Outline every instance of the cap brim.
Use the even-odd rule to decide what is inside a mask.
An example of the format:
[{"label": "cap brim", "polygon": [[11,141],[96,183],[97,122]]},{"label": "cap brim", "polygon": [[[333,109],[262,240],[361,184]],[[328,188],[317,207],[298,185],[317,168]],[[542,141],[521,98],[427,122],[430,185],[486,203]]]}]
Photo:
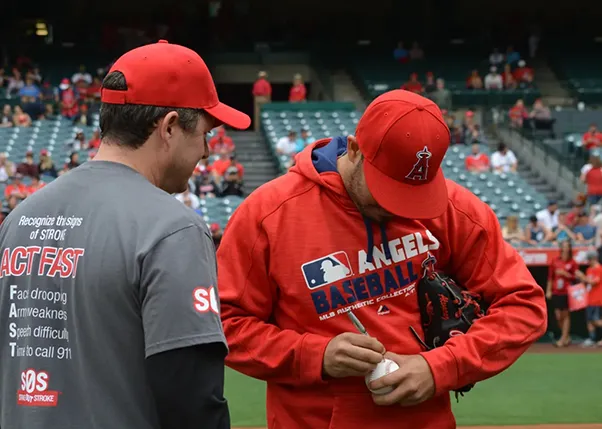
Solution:
[{"label": "cap brim", "polygon": [[210,108],[204,108],[208,113],[222,123],[237,129],[243,130],[248,128],[252,122],[248,115],[220,102],[216,105]]},{"label": "cap brim", "polygon": [[428,183],[417,185],[412,185],[397,181],[382,173],[364,158],[364,172],[367,186],[377,203],[384,209],[397,216],[410,219],[432,219],[441,216],[447,208],[448,202],[448,196],[445,178],[441,169],[436,174],[434,178]]}]

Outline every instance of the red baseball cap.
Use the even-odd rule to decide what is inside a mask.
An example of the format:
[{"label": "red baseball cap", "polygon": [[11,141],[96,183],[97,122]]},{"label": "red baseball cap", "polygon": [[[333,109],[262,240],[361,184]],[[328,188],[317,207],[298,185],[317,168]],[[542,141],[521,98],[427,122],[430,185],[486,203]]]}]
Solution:
[{"label": "red baseball cap", "polygon": [[125,77],[129,89],[122,91],[102,88],[101,102],[111,104],[136,104],[180,108],[203,109],[220,122],[238,129],[247,129],[251,122],[249,116],[220,102],[212,77],[205,63],[197,53],[183,46],[168,43],[165,39],[156,43],[143,46],[124,53],[112,66],[109,72],[120,71]]},{"label": "red baseball cap", "polygon": [[378,204],[388,211],[400,217],[414,219],[430,219],[438,217],[445,212],[448,202],[446,182],[440,166],[450,143],[450,132],[437,105],[429,99],[405,90],[393,90],[378,97],[369,105],[358,123],[356,134],[357,141],[364,158],[363,168],[368,188]]}]

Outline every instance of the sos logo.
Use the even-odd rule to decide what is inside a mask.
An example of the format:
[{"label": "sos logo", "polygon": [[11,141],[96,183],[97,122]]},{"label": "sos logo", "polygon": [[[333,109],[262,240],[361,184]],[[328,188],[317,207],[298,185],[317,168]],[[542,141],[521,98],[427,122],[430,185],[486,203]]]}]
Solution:
[{"label": "sos logo", "polygon": [[34,369],[30,369],[21,373],[21,390],[27,393],[31,394],[35,392],[45,392],[48,388],[48,384],[49,376],[45,371],[41,371],[37,373]]},{"label": "sos logo", "polygon": [[200,313],[206,313],[210,311],[216,314],[219,314],[219,309],[216,289],[213,285],[209,287],[197,287],[193,292],[193,306],[196,311]]},{"label": "sos logo", "polygon": [[17,393],[17,401],[18,405],[27,406],[50,407],[56,406],[58,402],[58,391],[48,391],[49,383],[49,376],[47,372],[43,371],[38,371],[31,369],[21,372],[21,382],[20,389]]}]

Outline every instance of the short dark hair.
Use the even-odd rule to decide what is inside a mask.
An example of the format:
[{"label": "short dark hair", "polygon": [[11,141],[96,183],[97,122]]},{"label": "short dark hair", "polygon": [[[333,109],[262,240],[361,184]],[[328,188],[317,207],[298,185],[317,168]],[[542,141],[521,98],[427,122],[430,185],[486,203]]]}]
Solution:
[{"label": "short dark hair", "polygon": [[[185,132],[192,133],[196,129],[199,119],[204,113],[202,109],[179,108],[130,104],[121,105],[102,103],[100,110],[100,120],[101,138],[107,138],[112,143],[133,149],[141,147],[155,129],[159,120],[166,116],[169,112],[174,111],[178,113],[178,121],[180,126]],[[108,74],[104,79],[102,84],[103,88],[125,92],[128,88],[125,76],[120,71],[115,71]]]}]

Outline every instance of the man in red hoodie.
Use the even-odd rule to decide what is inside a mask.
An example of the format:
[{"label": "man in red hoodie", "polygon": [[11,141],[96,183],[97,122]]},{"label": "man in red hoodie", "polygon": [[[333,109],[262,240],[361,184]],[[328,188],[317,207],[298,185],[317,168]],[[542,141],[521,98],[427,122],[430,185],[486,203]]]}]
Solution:
[{"label": "man in red hoodie", "polygon": [[[253,192],[236,211],[227,227],[218,252],[219,285],[223,323],[230,350],[226,365],[250,376],[267,381],[267,419],[269,428],[304,429],[356,429],[394,427],[398,429],[455,428],[448,392],[493,376],[510,366],[546,329],[546,305],[543,290],[533,279],[519,254],[503,239],[495,213],[470,192],[444,177],[440,166],[451,139],[439,108],[431,100],[401,89],[382,94],[370,104],[358,124],[355,136],[318,140],[296,157],[296,165],[287,173]],[[424,351],[408,329],[421,325],[415,285],[422,274],[421,264],[430,253],[436,257],[438,267],[467,289],[482,296],[489,305],[486,316],[476,321],[466,335],[456,336],[432,351]],[[385,395],[371,395],[363,379],[384,356],[397,362],[400,369],[370,384],[373,390],[390,384],[395,390]],[[352,309],[371,336],[358,335],[346,313]]]}]

